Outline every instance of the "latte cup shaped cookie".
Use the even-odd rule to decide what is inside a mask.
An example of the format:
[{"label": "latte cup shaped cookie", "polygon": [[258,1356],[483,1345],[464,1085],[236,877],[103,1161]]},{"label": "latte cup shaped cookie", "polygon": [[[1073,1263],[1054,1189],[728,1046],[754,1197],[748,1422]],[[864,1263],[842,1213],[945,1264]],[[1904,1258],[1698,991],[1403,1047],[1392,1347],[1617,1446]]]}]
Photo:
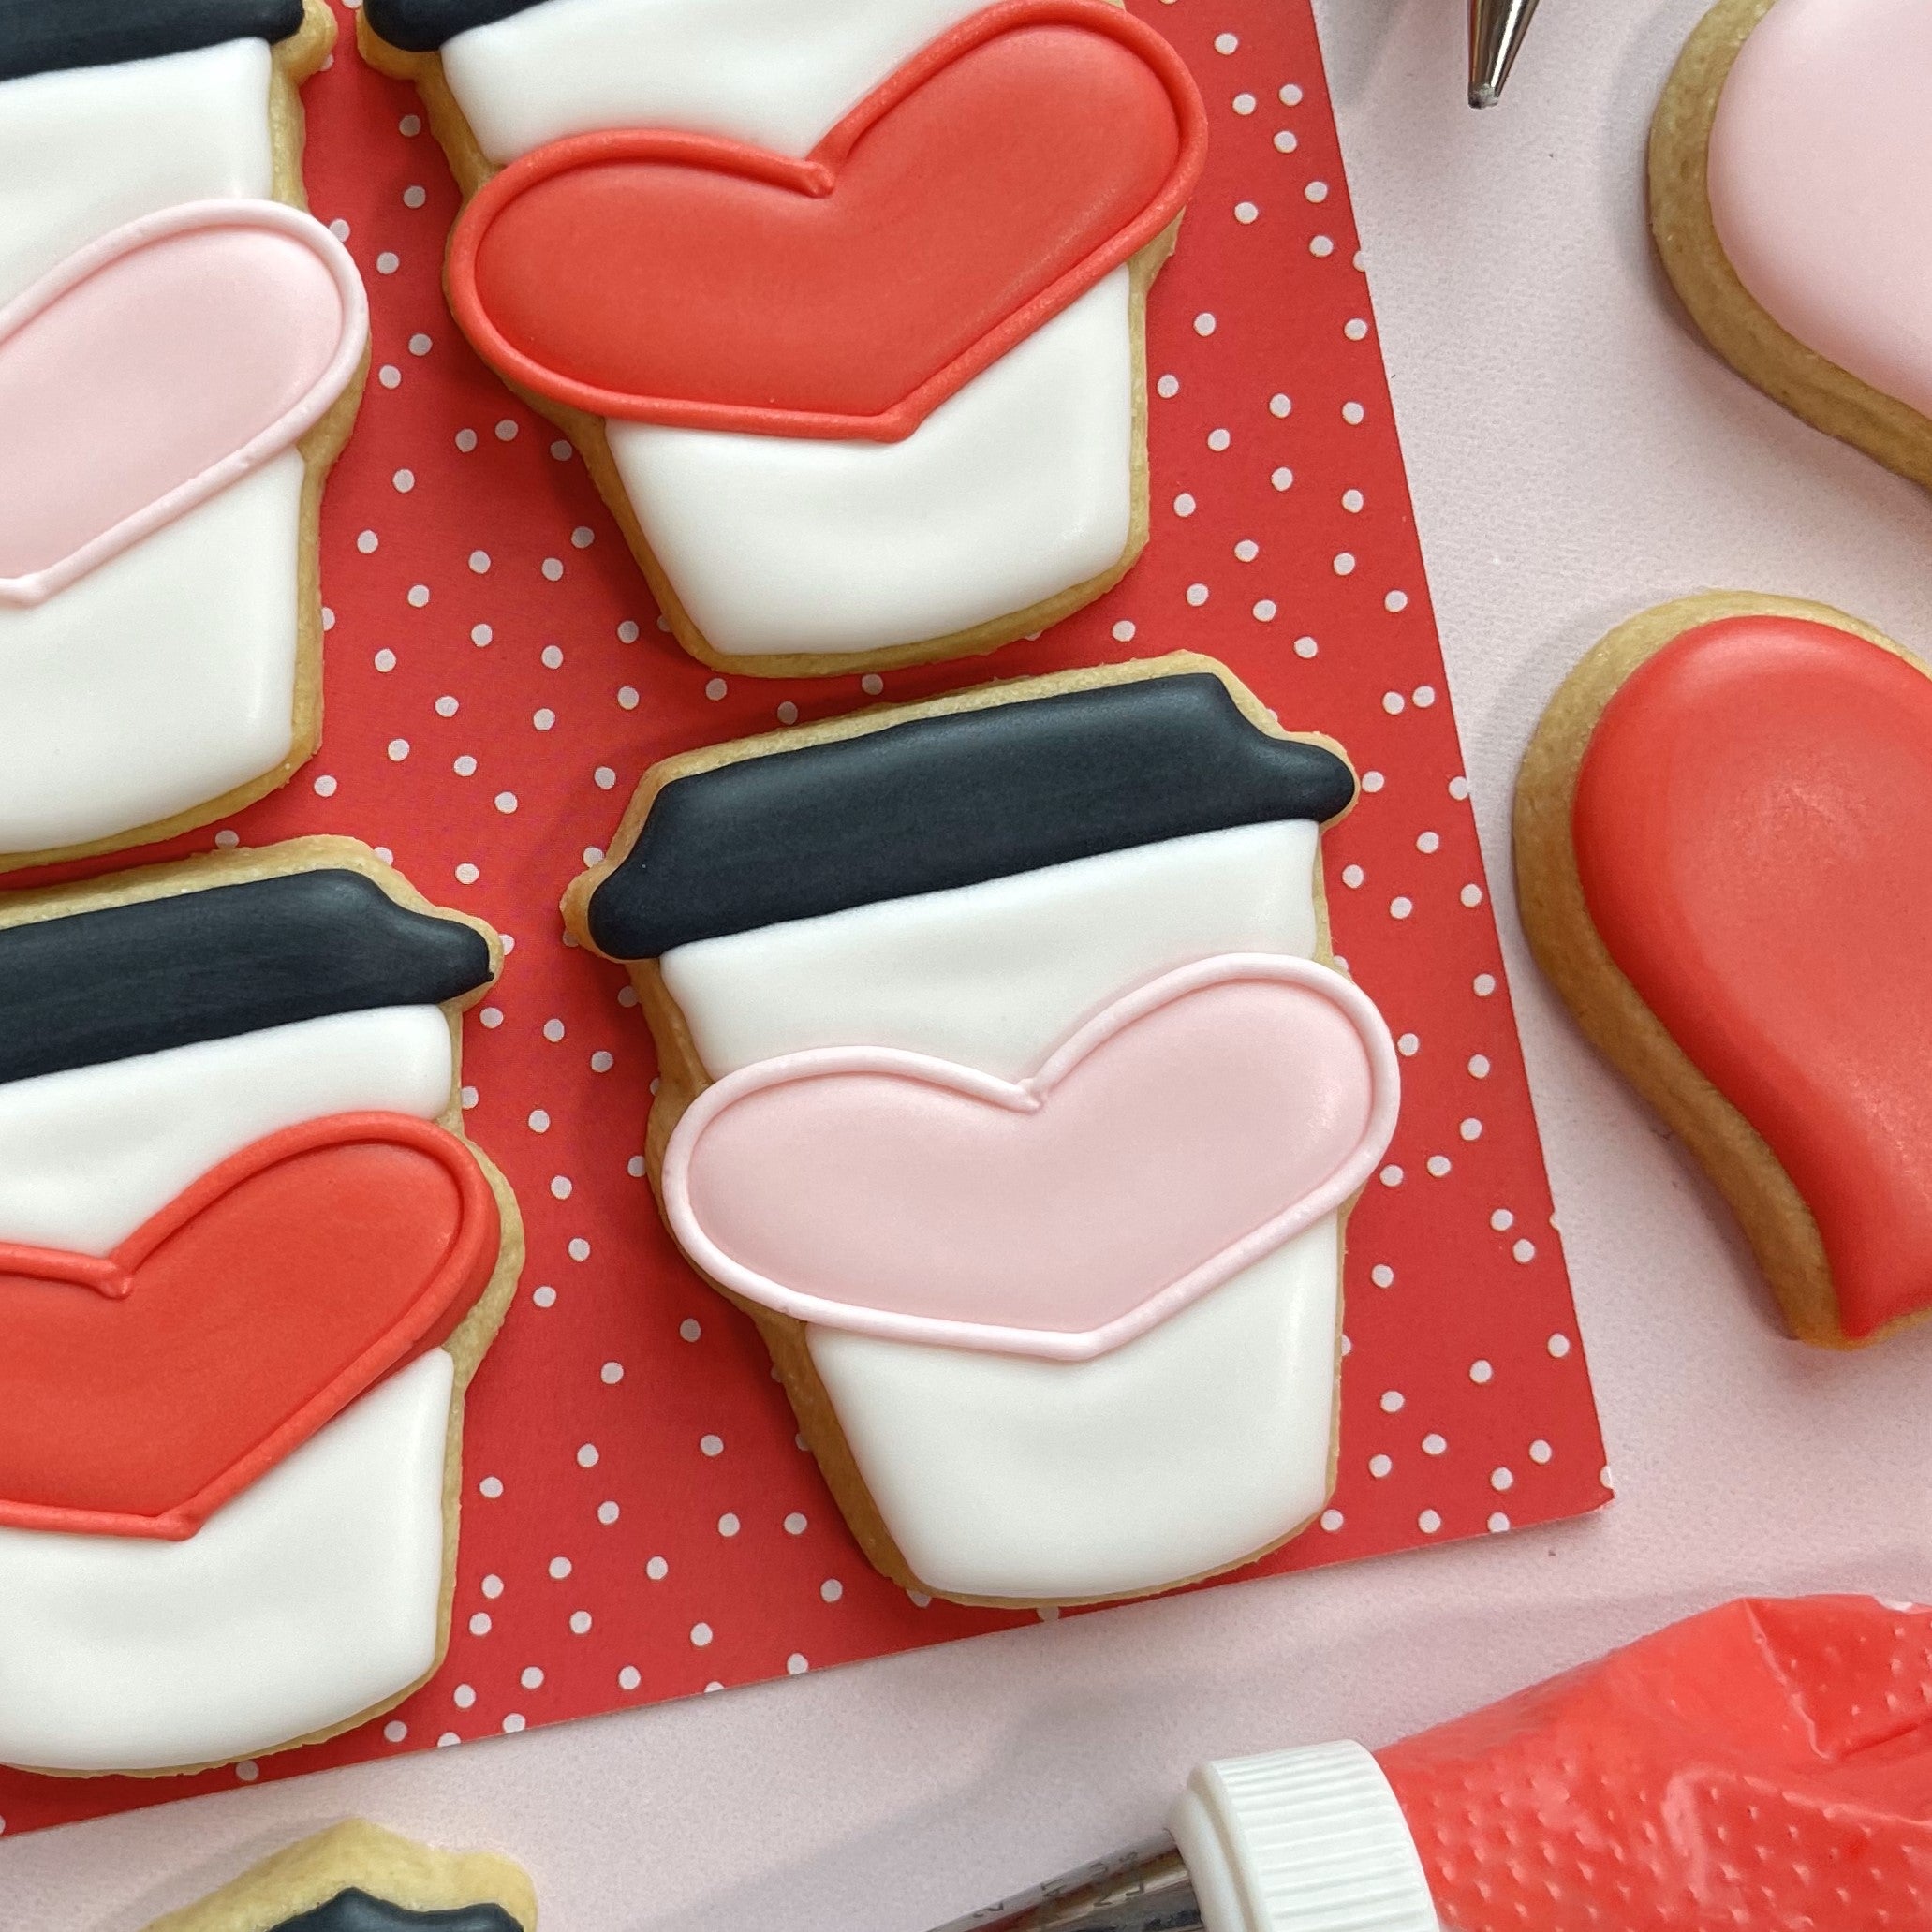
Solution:
[{"label": "latte cup shaped cookie", "polygon": [[1205,156],[1205,114],[1186,66],[1156,32],[1104,0],[797,0],[667,8],[645,0],[550,0],[538,6],[385,0],[361,12],[362,47],[378,66],[416,81],[468,200],[450,246],[449,287],[456,317],[485,360],[563,426],[583,450],[680,642],[706,663],[756,675],[832,674],[980,653],[1045,627],[1104,592],[1133,564],[1147,538],[1143,305]]},{"label": "latte cup shaped cookie", "polygon": [[873,1562],[906,1586],[972,1602],[1071,1603],[1158,1590],[1248,1560],[1303,1528],[1330,1496],[1336,1422],[1343,1217],[1392,1132],[1399,1085],[1393,1044],[1375,1007],[1327,961],[1319,831],[1353,803],[1353,773],[1327,742],[1286,737],[1217,665],[1183,657],[1023,682],[692,753],[648,774],[604,863],[572,889],[568,916],[589,946],[629,964],[664,1070],[646,1144],[669,1225],[696,1267],[758,1320],[826,1478]]}]

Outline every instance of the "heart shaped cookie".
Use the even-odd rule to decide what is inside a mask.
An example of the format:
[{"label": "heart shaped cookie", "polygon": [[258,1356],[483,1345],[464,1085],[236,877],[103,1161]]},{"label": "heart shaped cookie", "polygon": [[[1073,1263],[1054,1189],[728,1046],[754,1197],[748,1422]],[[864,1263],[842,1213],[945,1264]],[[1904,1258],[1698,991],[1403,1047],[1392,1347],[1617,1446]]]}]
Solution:
[{"label": "heart shaped cookie", "polygon": [[1206,132],[1199,98],[1179,58],[1159,36],[1099,0],[1020,0],[978,15],[925,50],[861,102],[804,161],[713,137],[658,129],[611,131],[565,140],[523,157],[482,187],[452,237],[449,286],[457,318],[488,361],[541,396],[602,416],[692,428],[895,442],[910,435],[935,407],[1159,234],[1179,213],[1202,165]]},{"label": "heart shaped cookie", "polygon": [[1932,1308],[1932,894],[1924,882],[1932,836],[1932,673],[1876,631],[1825,606],[1727,593],[1663,606],[1629,622],[1594,647],[1550,703],[1525,760],[1516,799],[1516,858],[1524,922],[1539,959],[1588,1034],[1682,1137],[1733,1205],[1797,1336],[1833,1346],[1867,1342]]},{"label": "heart shaped cookie", "polygon": [[210,1171],[106,1258],[0,1245],[0,1526],[180,1540],[399,1364],[447,1338],[487,1285],[497,1264],[502,1236],[495,1198],[469,1149],[443,1128],[404,1114],[355,1113],[321,1119],[272,1135]]},{"label": "heart shaped cookie", "polygon": [[1663,264],[1696,324],[1725,361],[1798,416],[1932,488],[1932,333],[1925,322],[1932,288],[1932,241],[1924,214],[1932,194],[1932,146],[1924,136],[1932,110],[1932,13],[1916,0],[1719,0],[1689,40],[1655,115],[1649,152],[1650,223]]},{"label": "heart shaped cookie", "polygon": [[1168,974],[1113,1002],[1060,1045],[1030,1078],[1016,1084],[924,1054],[888,1049],[817,1049],[754,1065],[710,1086],[685,1113],[665,1154],[662,1192],[672,1230],[701,1269],[749,1299],[800,1320],[889,1337],[1067,1361],[1088,1360],[1145,1333],[1342,1205],[1370,1175],[1394,1128],[1399,1081],[1394,1045],[1375,1007],[1340,974],[1305,960],[1261,954],[1223,956]]},{"label": "heart shaped cookie", "polygon": [[0,312],[0,604],[37,605],[291,447],[323,417],[354,378],[367,342],[367,296],[342,244],[312,217],[271,201],[197,202],[129,224],[78,253]]}]

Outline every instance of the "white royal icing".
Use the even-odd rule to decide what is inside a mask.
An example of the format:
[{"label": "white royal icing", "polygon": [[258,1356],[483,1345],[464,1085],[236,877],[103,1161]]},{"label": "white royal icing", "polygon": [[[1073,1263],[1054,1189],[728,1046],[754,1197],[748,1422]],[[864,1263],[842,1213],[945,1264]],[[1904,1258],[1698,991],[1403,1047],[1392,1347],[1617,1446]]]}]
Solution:
[{"label": "white royal icing", "polygon": [[[924,1347],[809,1327],[809,1349],[887,1526],[922,1581],[952,1594],[1048,1600],[1152,1589],[1234,1561],[1291,1532],[1320,1510],[1328,1489],[1336,1374],[1339,1224],[1333,1215],[1152,1333],[1088,1364],[1068,1364]],[[1084,1018],[1128,989],[1192,961],[1235,951],[1313,955],[1319,828],[1302,820],[1226,829],[692,944],[666,952],[661,970],[713,1077],[792,1050],[868,1043],[937,1054],[1009,1079],[1021,1077]]]},{"label": "white royal icing", "polygon": [[118,65],[43,73],[0,81],[0,303],[7,302],[74,251],[130,220],[181,203],[229,197],[269,198],[273,186],[273,161],[269,113],[272,53],[262,39],[238,39],[206,49]]},{"label": "white royal icing", "polygon": [[722,655],[871,651],[941,637],[1035,604],[1118,563],[1129,538],[1132,512],[1133,381],[1129,269],[1120,268],[942,404],[901,443],[817,440],[684,430],[626,421],[609,423],[611,452],[656,555],[711,648]]},{"label": "white royal icing", "polygon": [[433,1120],[450,1104],[454,1054],[449,1020],[438,1007],[397,1007],[332,1015],[0,1084],[0,1241],[104,1256],[200,1174],[264,1136],[312,1119],[365,1109],[396,1112]]},{"label": "white royal icing", "polygon": [[845,113],[912,54],[954,22],[981,10],[981,0],[544,0],[544,4],[454,37],[442,50],[444,75],[486,155],[500,164],[562,137],[610,127],[657,125],[717,135],[793,155],[806,154]]},{"label": "white royal icing", "polygon": [[1241,1560],[1314,1517],[1326,1500],[1336,1398],[1338,1222],[1333,1215],[1160,1326],[1092,1362],[1069,1364],[907,1345],[816,1325],[807,1331],[812,1356],[872,1497],[913,1572],[937,1590],[964,1597],[1075,1600],[1155,1589]]},{"label": "white royal icing", "polygon": [[444,1550],[444,1464],[454,1364],[435,1349],[371,1391],[182,1542],[0,1529],[0,1762],[81,1773],[178,1766],[236,1759],[342,1722],[409,1687],[432,1668],[439,1640]]},{"label": "white royal icing", "polygon": [[951,890],[884,901],[674,948],[660,962],[668,989],[685,1015],[701,1059],[714,1079],[791,1051],[871,1044],[929,1054],[1013,1081],[1026,1076],[1070,1028],[1123,991],[1194,960],[1232,952],[1272,951],[1312,957],[1318,946],[1312,886],[1319,833],[1309,821],[1282,821],[1228,829],[1106,853]]},{"label": "white royal icing", "polygon": [[43,850],[113,835],[217,797],[278,766],[291,750],[299,638],[298,598],[303,457],[291,450],[36,608],[0,608],[0,851]]}]

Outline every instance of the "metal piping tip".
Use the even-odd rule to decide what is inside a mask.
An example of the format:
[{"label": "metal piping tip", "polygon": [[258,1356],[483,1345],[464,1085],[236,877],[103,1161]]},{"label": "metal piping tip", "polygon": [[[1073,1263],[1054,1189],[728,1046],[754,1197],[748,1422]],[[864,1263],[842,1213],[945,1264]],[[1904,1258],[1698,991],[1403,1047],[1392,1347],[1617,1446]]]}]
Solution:
[{"label": "metal piping tip", "polygon": [[1471,108],[1482,109],[1496,105],[1502,95],[1539,0],[1469,0],[1469,69],[1468,100]]},{"label": "metal piping tip", "polygon": [[1171,1836],[1164,1836],[1093,1864],[939,1928],[939,1932],[1202,1932],[1202,1922],[1192,1882]]}]

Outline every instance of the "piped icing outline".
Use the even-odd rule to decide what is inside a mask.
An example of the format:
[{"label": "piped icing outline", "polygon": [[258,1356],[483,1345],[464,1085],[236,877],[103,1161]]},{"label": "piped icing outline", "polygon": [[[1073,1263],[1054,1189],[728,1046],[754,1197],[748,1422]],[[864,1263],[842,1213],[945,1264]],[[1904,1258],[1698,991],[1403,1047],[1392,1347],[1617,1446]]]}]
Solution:
[{"label": "piped icing outline", "polygon": [[0,81],[49,71],[93,67],[197,51],[232,39],[256,38],[273,43],[289,38],[302,28],[304,0],[0,0]]},{"label": "piped icing outline", "polygon": [[400,1005],[443,1005],[480,991],[494,978],[489,943],[471,924],[398,903],[373,878],[349,866],[324,864],[114,904],[49,914],[0,928],[0,1009],[12,1022],[0,1035],[0,1083],[337,1013]]},{"label": "piped icing outline", "polygon": [[[178,239],[232,228],[287,236],[309,249],[325,266],[343,303],[342,330],[333,352],[296,402],[223,458],[191,474],[145,506],[117,518],[57,559],[12,576],[0,576],[0,605],[30,609],[230,486],[296,443],[330,411],[351,384],[369,346],[369,309],[361,276],[344,245],[313,216],[275,201],[215,200],[184,204],[126,224],[77,252],[0,311],[0,361],[18,342],[38,343],[57,319],[61,301],[147,253]],[[70,488],[84,494],[88,479],[84,474],[69,479]]]},{"label": "piped icing outline", "polygon": [[[12,1298],[0,1294],[0,1335],[17,1321],[70,1312],[85,1318],[98,1311],[63,1295],[35,1294],[33,1289],[69,1288],[129,1309],[143,1302],[145,1266],[180,1243],[193,1240],[195,1225],[253,1182],[302,1166],[326,1205],[333,1155],[372,1146],[404,1150],[434,1165],[455,1187],[456,1225],[435,1270],[344,1364],[318,1363],[318,1380],[258,1440],[163,1509],[146,1512],[76,1502],[29,1501],[0,1492],[0,1526],[41,1531],[185,1541],[217,1510],[280,1462],[377,1382],[449,1337],[487,1287],[499,1263],[503,1231],[494,1196],[468,1144],[439,1126],[403,1114],[363,1113],[324,1117],[271,1135],[205,1172],[105,1258],[0,1243],[0,1288],[13,1287]],[[259,1367],[234,1358],[235,1335],[225,1330],[200,1365],[212,1373],[259,1374]],[[198,1286],[253,1260],[219,1242],[195,1276]],[[96,1414],[82,1433],[91,1451],[102,1436],[140,1421],[124,1408],[110,1418]],[[125,1447],[152,1471],[169,1460],[170,1443],[147,1438]],[[0,1387],[4,1387],[20,1345],[0,1349]],[[327,1241],[327,1216],[318,1216],[311,1236]],[[111,1326],[94,1342],[112,1350]]]},{"label": "piped icing outline", "polygon": [[[1087,1362],[1150,1332],[1342,1206],[1370,1177],[1393,1136],[1399,1106],[1399,1063],[1392,1036],[1376,1006],[1343,976],[1319,964],[1284,955],[1246,954],[1198,961],[1125,994],[1070,1033],[1031,1075],[1016,1084],[925,1054],[883,1048],[829,1048],[805,1051],[753,1065],[713,1084],[692,1100],[671,1137],[663,1161],[661,1187],[667,1218],[682,1247],[701,1270],[734,1293],[798,1320],[899,1341],[1063,1362]],[[694,1166],[703,1161],[703,1137],[731,1109],[770,1089],[830,1082],[848,1075],[880,1077],[954,1093],[1016,1114],[1040,1115],[1051,1105],[1055,1090],[1093,1057],[1146,1019],[1208,990],[1245,982],[1279,984],[1311,992],[1338,1009],[1353,1028],[1367,1064],[1370,1103],[1362,1131],[1321,1180],[1261,1223],[1121,1313],[1084,1329],[952,1318],[838,1299],[784,1283],[742,1262],[715,1239],[694,1197]]]},{"label": "piped icing outline", "polygon": [[[507,378],[560,404],[603,418],[700,430],[822,439],[904,440],[937,406],[1158,236],[1183,210],[1205,164],[1206,114],[1190,72],[1170,44],[1152,29],[1106,0],[1001,0],[940,36],[858,103],[804,161],[713,137],[659,129],[624,129],[570,137],[521,157],[485,183],[465,207],[451,236],[447,278],[452,311],[478,352]],[[754,401],[750,371],[743,376],[748,394],[737,401],[618,389],[571,374],[510,339],[492,313],[490,251],[496,228],[524,199],[574,174],[601,169],[614,182],[654,164],[675,181],[695,170],[730,176],[819,199],[835,194],[839,176],[869,135],[928,86],[964,70],[979,52],[1040,28],[1071,28],[1111,39],[1130,52],[1157,79],[1173,118],[1174,156],[1159,189],[1134,216],[1091,245],[890,405],[878,410]]]},{"label": "piped icing outline", "polygon": [[693,941],[963,885],[1208,831],[1289,819],[1328,824],[1349,811],[1358,792],[1345,759],[1305,738],[1277,738],[1256,727],[1212,671],[1191,669],[883,724],[879,729],[787,749],[752,747],[720,765],[671,778],[655,795],[627,846],[572,896],[587,937],[604,956],[630,962],[653,958]]},{"label": "piped icing outline", "polygon": [[398,51],[415,53],[433,53],[460,34],[507,19],[542,4],[545,0],[364,0],[363,10],[371,31]]}]

